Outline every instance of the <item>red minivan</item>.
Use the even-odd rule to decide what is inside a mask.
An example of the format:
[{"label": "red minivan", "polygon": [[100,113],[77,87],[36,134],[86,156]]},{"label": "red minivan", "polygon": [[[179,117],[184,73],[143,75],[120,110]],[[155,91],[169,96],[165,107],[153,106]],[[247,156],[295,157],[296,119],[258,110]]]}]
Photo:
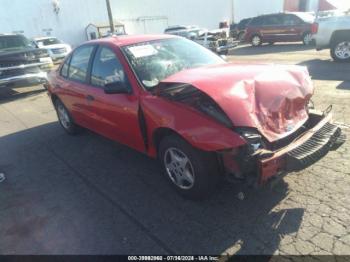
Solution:
[{"label": "red minivan", "polygon": [[264,15],[253,18],[246,28],[246,32],[244,37],[244,41],[253,45],[251,46],[259,46],[265,43],[272,44],[276,42],[297,42],[302,41],[305,45],[309,45],[312,41],[312,25],[316,17],[308,13],[280,13],[278,14]]}]

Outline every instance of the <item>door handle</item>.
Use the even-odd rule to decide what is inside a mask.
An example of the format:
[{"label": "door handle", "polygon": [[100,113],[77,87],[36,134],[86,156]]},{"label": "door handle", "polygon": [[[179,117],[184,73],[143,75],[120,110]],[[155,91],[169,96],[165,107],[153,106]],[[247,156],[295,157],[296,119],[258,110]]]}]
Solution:
[{"label": "door handle", "polygon": [[93,101],[96,99],[91,95],[87,95],[86,98],[88,101]]}]

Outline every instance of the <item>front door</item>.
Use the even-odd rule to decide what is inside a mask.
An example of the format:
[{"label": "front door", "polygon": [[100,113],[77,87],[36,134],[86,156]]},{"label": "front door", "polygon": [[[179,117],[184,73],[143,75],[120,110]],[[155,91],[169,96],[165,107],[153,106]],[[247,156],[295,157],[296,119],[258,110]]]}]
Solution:
[{"label": "front door", "polygon": [[263,17],[263,22],[261,28],[261,34],[263,37],[264,42],[275,42],[284,41],[283,37],[285,33],[285,27],[282,25],[281,20],[281,16],[279,15],[271,15]]},{"label": "front door", "polygon": [[[94,59],[92,63],[90,84],[86,89],[87,97],[86,104],[87,102],[88,115],[91,129],[109,138],[131,147],[139,151],[145,152],[145,147],[139,124],[139,102],[138,95],[133,91],[125,71],[114,50],[106,46],[100,46],[97,51]],[[104,89],[105,85],[113,82],[123,82],[128,88],[131,93],[111,94],[105,94]]]}]

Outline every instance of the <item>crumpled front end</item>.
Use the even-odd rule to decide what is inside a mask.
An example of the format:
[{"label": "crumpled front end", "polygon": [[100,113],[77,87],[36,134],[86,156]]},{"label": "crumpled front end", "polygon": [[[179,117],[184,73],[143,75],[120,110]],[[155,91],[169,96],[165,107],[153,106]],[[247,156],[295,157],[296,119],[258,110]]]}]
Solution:
[{"label": "crumpled front end", "polygon": [[286,137],[297,130],[307,121],[308,117],[307,107],[313,92],[313,87],[309,76],[305,68],[305,73],[299,69],[279,70],[268,71],[258,75],[253,80],[240,82],[241,87],[234,91],[245,93],[248,100],[242,101],[242,105],[249,113],[252,121],[256,127],[264,136],[267,140],[272,141]]},{"label": "crumpled front end", "polygon": [[329,152],[337,149],[346,141],[346,137],[339,126],[332,123],[332,114],[325,115],[320,113],[314,112],[310,114],[310,119],[307,124],[311,127],[300,135],[297,139],[293,140],[286,146],[274,151],[270,151],[270,155],[260,156],[258,154],[257,162],[258,164],[259,180],[261,184],[268,182],[276,178],[277,175],[283,175],[292,172],[296,172],[307,168],[321,159]]},{"label": "crumpled front end", "polygon": [[264,184],[280,176],[306,168],[322,158],[330,151],[335,149],[345,142],[345,137],[338,126],[332,124],[331,108],[320,113],[309,108],[310,100],[314,90],[307,68],[298,66],[274,66],[268,65],[246,66],[228,64],[183,71],[170,77],[162,82],[158,91],[158,95],[189,105],[220,123],[242,137],[247,143],[235,148],[228,148],[217,152],[222,162],[223,169],[229,179],[240,180],[255,184]]},{"label": "crumpled front end", "polygon": [[289,173],[300,171],[312,165],[323,158],[329,152],[337,149],[346,141],[346,137],[339,126],[332,123],[332,113],[323,113],[311,110],[307,121],[298,131],[283,139],[270,143],[265,143],[260,147],[255,146],[262,142],[259,138],[254,141],[247,141],[246,145],[236,149],[220,152],[225,172],[228,178],[237,181],[237,179],[256,185],[263,185],[275,181]]},{"label": "crumpled front end", "polygon": [[249,127],[258,129],[261,134],[270,142],[281,139],[298,130],[308,119],[307,106],[314,90],[306,67],[293,66],[256,65],[252,66],[244,65],[223,64],[219,65],[182,71],[162,81],[164,83],[182,83],[191,85],[211,97],[225,113],[235,127]]}]

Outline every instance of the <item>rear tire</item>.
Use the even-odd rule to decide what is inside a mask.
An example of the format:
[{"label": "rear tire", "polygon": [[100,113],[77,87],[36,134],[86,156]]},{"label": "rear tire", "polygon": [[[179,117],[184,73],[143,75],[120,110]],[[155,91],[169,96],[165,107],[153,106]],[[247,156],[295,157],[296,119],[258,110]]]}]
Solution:
[{"label": "rear tire", "polygon": [[209,153],[196,149],[178,136],[174,135],[165,137],[160,143],[159,148],[159,159],[161,162],[166,178],[177,192],[187,199],[202,199],[210,195],[210,193],[214,191],[219,180],[218,167],[217,160],[214,153]]},{"label": "rear tire", "polygon": [[312,34],[309,32],[305,32],[307,33],[304,33],[302,41],[303,41],[303,44],[307,46],[312,44]]},{"label": "rear tire", "polygon": [[350,62],[350,37],[346,38],[341,38],[337,39],[332,43],[330,52],[332,57],[334,61],[341,62]]},{"label": "rear tire", "polygon": [[60,124],[67,133],[71,135],[75,135],[81,132],[82,130],[82,128],[74,123],[74,121],[69,112],[62,102],[58,99],[56,99],[54,105],[55,103],[55,107],[58,118]]},{"label": "rear tire", "polygon": [[262,45],[262,38],[258,35],[254,35],[251,39],[251,44],[253,47],[257,47]]}]

